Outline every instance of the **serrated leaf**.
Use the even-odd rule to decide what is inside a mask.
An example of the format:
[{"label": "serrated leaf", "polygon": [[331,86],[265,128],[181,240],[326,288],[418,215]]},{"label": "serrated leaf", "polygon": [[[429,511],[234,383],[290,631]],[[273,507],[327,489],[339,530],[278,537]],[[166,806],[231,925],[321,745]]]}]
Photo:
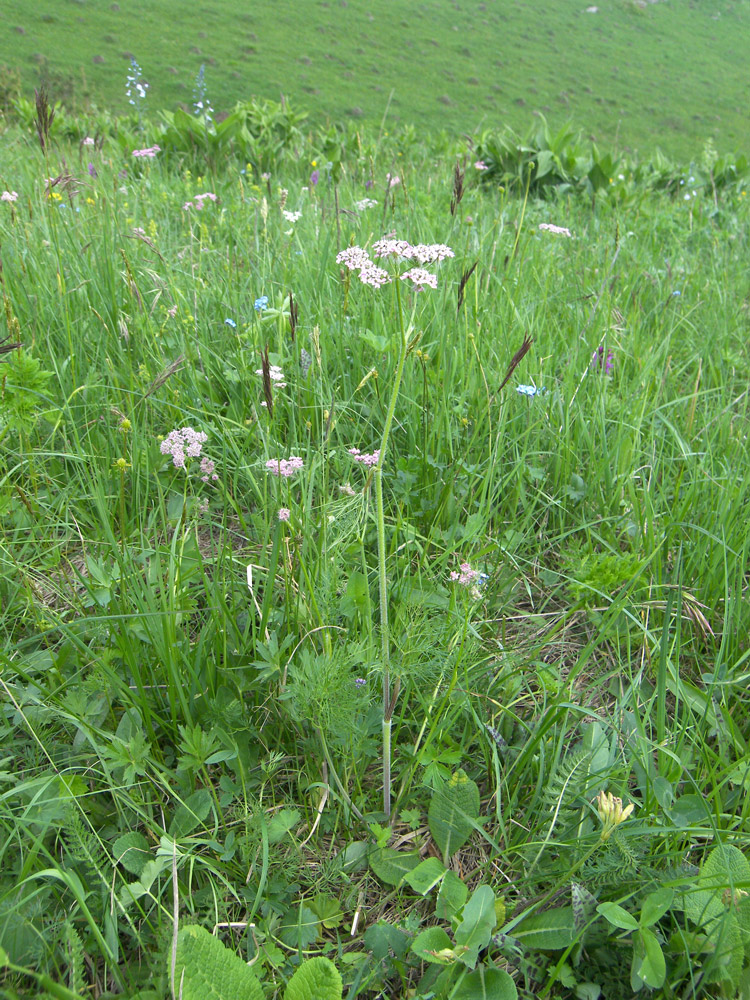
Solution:
[{"label": "serrated leaf", "polygon": [[287,836],[291,830],[299,824],[301,814],[298,809],[287,809],[285,808],[274,814],[268,821],[268,839],[270,844],[277,844]]},{"label": "serrated leaf", "polygon": [[466,976],[458,987],[452,994],[452,1000],[517,1000],[518,994],[514,981],[508,973],[503,970],[488,968],[481,965],[476,971]]},{"label": "serrated leaf", "polygon": [[115,861],[120,864],[130,873],[137,876],[141,875],[146,864],[151,859],[151,854],[147,840],[142,834],[136,831],[130,831],[117,839],[111,848]]},{"label": "serrated leaf", "polygon": [[224,946],[217,938],[198,925],[186,925],[177,934],[177,958],[175,968],[175,995],[181,995],[183,1000],[264,1000],[264,994],[254,973],[239,957]]},{"label": "serrated leaf", "polygon": [[284,1000],[342,1000],[343,985],[341,977],[333,963],[325,957],[316,957],[307,960],[300,966],[291,978],[284,994]]},{"label": "serrated leaf", "polygon": [[404,876],[404,880],[413,890],[421,895],[425,895],[433,889],[442,879],[446,873],[446,868],[437,858],[431,857],[421,862],[411,871]]},{"label": "serrated leaf", "polygon": [[411,852],[403,852],[387,848],[371,848],[368,854],[368,859],[371,869],[379,879],[389,885],[398,886],[406,874],[416,868],[420,861],[419,853],[415,851]]},{"label": "serrated leaf", "polygon": [[476,783],[467,776],[460,768],[447,782],[442,783],[434,790],[430,803],[428,815],[428,823],[433,839],[443,855],[443,861],[447,865],[451,856],[467,842],[476,826],[480,808],[480,796]]}]

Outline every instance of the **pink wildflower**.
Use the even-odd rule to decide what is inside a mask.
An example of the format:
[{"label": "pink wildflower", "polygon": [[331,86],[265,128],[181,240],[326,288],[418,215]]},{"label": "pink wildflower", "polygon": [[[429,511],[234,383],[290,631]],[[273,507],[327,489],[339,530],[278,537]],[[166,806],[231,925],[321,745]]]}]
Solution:
[{"label": "pink wildflower", "polygon": [[290,510],[287,508],[280,508],[278,512],[278,520],[284,522],[288,522],[290,519]]},{"label": "pink wildflower", "polygon": [[480,572],[472,569],[468,562],[464,562],[460,564],[460,572],[452,571],[450,575],[450,579],[465,587],[471,587],[475,585],[480,576]]},{"label": "pink wildflower", "polygon": [[132,155],[137,158],[154,158],[161,149],[158,145],[154,145],[154,146],[132,151]]},{"label": "pink wildflower", "polygon": [[18,193],[14,191],[6,191],[8,190],[2,192],[2,195],[0,195],[0,201],[12,203],[16,201],[18,197]]},{"label": "pink wildflower", "polygon": [[399,175],[391,175],[390,173],[386,175],[386,179],[388,188],[392,188],[399,185],[401,183]]},{"label": "pink wildflower", "polygon": [[379,288],[384,284],[390,282],[391,278],[387,271],[368,260],[366,264],[361,267],[359,274],[360,279],[362,283],[371,285],[372,287]]},{"label": "pink wildflower", "polygon": [[379,449],[370,454],[362,454],[358,448],[350,448],[349,453],[353,458],[356,461],[366,466],[374,466],[378,464],[380,455]]},{"label": "pink wildflower", "polygon": [[406,240],[387,239],[383,239],[373,243],[373,252],[376,257],[382,257],[391,255],[406,258],[411,258],[413,248]]},{"label": "pink wildflower", "polygon": [[451,248],[444,244],[419,244],[411,247],[411,252],[409,256],[419,264],[438,262],[449,257],[454,257],[455,255]]},{"label": "pink wildflower", "polygon": [[369,256],[365,250],[358,246],[351,246],[337,254],[336,262],[346,267],[350,270],[357,270],[371,262]]},{"label": "pink wildflower", "polygon": [[186,458],[199,457],[203,446],[207,439],[207,434],[195,431],[192,427],[185,427],[170,432],[160,445],[160,450],[162,454],[171,456],[175,468],[186,468]]},{"label": "pink wildflower", "polygon": [[418,291],[426,287],[437,288],[437,276],[422,268],[413,268],[400,276],[402,280],[411,280]]},{"label": "pink wildflower", "polygon": [[302,470],[304,466],[304,460],[300,457],[290,455],[289,459],[271,459],[266,462],[266,467],[272,474],[283,477],[288,478],[292,476],[298,471]]},{"label": "pink wildflower", "polygon": [[474,168],[478,171],[484,171],[490,168],[488,166],[483,160],[479,160],[474,163]]},{"label": "pink wildflower", "polygon": [[556,235],[566,236],[564,237],[572,238],[572,234],[568,228],[556,226],[555,224],[542,223],[538,225],[540,231],[546,231]]},{"label": "pink wildflower", "polygon": [[174,318],[178,310],[178,308],[176,304],[169,309],[167,310],[167,314],[170,318]]},{"label": "pink wildflower", "polygon": [[201,460],[202,481],[207,482],[210,480],[217,480],[218,476],[215,472],[215,463],[210,459],[204,456]]},{"label": "pink wildflower", "polygon": [[95,142],[94,138],[90,137],[85,137],[82,141],[82,146],[94,146]]}]

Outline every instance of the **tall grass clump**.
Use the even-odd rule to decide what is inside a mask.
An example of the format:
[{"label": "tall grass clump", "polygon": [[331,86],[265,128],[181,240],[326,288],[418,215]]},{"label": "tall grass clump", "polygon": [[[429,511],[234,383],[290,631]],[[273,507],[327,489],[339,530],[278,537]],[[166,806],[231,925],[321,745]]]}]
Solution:
[{"label": "tall grass clump", "polygon": [[[715,159],[690,184],[690,197],[645,182],[645,166],[597,186],[580,177],[536,190],[529,177],[455,142],[441,152],[404,135],[291,134],[283,154],[238,163],[168,145],[157,130],[63,142],[50,123],[46,145],[16,126],[6,130],[0,165],[1,322],[0,367],[0,728],[5,749],[0,775],[0,987],[9,996],[198,997],[212,984],[217,996],[426,997],[741,996],[748,985],[748,525],[748,208],[740,177],[723,187],[711,182]],[[186,116],[208,143],[220,126]]]}]

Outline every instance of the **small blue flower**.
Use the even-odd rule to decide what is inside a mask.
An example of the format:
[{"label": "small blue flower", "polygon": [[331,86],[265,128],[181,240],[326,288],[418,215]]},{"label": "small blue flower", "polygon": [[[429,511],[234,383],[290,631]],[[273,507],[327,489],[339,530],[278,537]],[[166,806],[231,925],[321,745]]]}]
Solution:
[{"label": "small blue flower", "polygon": [[679,297],[681,296],[681,292],[680,290],[676,290],[671,293],[673,297]]},{"label": "small blue flower", "polygon": [[254,303],[254,307],[256,311],[260,313],[264,309],[268,306],[268,296],[264,295],[256,299]]},{"label": "small blue flower", "polygon": [[525,385],[521,384],[516,387],[516,391],[524,395],[531,397],[544,394],[546,391],[546,387],[537,387],[529,385]]},{"label": "small blue flower", "polygon": [[232,329],[236,329],[237,324],[236,323],[232,318],[227,318],[224,320],[224,324],[232,328]]},{"label": "small blue flower", "polygon": [[488,583],[490,578],[488,574],[481,571],[476,581],[476,586],[480,588],[484,587]]}]

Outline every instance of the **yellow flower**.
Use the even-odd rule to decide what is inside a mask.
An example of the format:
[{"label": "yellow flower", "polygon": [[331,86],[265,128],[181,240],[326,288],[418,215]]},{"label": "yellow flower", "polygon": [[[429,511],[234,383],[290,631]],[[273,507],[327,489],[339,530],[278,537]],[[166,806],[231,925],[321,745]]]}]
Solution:
[{"label": "yellow flower", "polygon": [[126,433],[130,430],[132,426],[131,421],[127,418],[123,418],[120,423],[119,428],[120,432]]},{"label": "yellow flower", "polygon": [[310,162],[313,168],[317,167],[317,160],[314,160]]},{"label": "yellow flower", "polygon": [[634,809],[633,802],[623,809],[622,800],[602,790],[597,797],[597,809],[602,822],[601,841],[608,840],[615,828],[627,819]]},{"label": "yellow flower", "polygon": [[123,474],[127,469],[131,467],[125,458],[120,457],[113,464],[113,468]]},{"label": "yellow flower", "polygon": [[95,200],[90,197],[86,197],[86,204],[90,205],[94,205],[96,204]]}]

